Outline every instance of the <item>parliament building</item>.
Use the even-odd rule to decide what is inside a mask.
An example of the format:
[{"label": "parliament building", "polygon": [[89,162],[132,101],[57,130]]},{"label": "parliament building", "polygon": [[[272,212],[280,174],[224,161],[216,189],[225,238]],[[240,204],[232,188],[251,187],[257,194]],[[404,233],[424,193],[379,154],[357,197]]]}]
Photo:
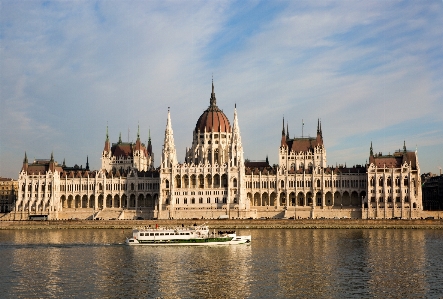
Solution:
[{"label": "parliament building", "polygon": [[419,218],[422,210],[421,180],[417,152],[407,150],[406,146],[390,155],[375,152],[370,144],[368,164],[349,167],[340,165],[334,167],[327,164],[326,149],[323,140],[321,122],[317,120],[317,131],[315,137],[289,138],[288,127],[283,120],[280,145],[275,144],[279,154],[278,164],[271,166],[268,161],[245,161],[236,106],[234,109],[232,123],[217,105],[213,84],[208,106],[197,121],[193,133],[192,144],[186,151],[184,163],[178,163],[174,139],[171,113],[168,107],[163,147],[159,167],[154,167],[154,158],[150,136],[147,144],[141,143],[138,129],[136,142],[122,142],[121,135],[117,143],[111,143],[107,132],[101,159],[101,169],[90,171],[88,159],[85,166],[68,167],[55,161],[53,155],[48,159],[35,160],[29,164],[26,152],[18,180],[17,198],[9,219],[22,220],[35,218],[54,219],[205,219],[228,218],[232,219],[283,218],[295,219],[312,218],[405,219]]}]

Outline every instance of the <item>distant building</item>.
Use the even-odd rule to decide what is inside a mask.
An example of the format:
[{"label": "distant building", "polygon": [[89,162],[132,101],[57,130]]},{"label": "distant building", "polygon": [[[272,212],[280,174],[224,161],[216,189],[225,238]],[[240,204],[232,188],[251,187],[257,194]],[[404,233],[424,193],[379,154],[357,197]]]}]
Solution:
[{"label": "distant building", "polygon": [[15,199],[16,201],[18,186],[18,182],[19,181],[8,178],[4,178],[0,177],[0,213],[7,213],[13,210]]},{"label": "distant building", "polygon": [[419,218],[422,208],[421,180],[417,152],[407,150],[405,145],[392,155],[374,154],[371,142],[368,164],[349,167],[342,165],[331,166],[327,164],[326,152],[320,120],[315,137],[305,136],[290,138],[288,124],[283,120],[278,164],[271,166],[268,161],[245,161],[236,106],[234,107],[232,123],[218,106],[213,83],[208,107],[197,120],[193,133],[192,145],[186,149],[184,163],[178,163],[173,133],[171,114],[168,110],[160,167],[154,169],[154,157],[150,138],[146,147],[140,140],[139,130],[136,143],[126,143],[121,140],[111,145],[107,131],[102,157],[102,166],[100,170],[89,170],[88,160],[85,168],[55,163],[52,153],[50,160],[36,160],[29,164],[26,155],[19,175],[17,200],[11,217],[15,219],[27,219],[36,215],[45,215],[50,219],[78,218],[83,219],[135,219],[139,218],[154,219],[216,218],[220,217],[239,218],[368,218],[382,219],[399,218],[405,219]]},{"label": "distant building", "polygon": [[423,209],[433,211],[439,211],[443,210],[443,174],[438,175],[434,175],[430,173],[426,173],[428,174],[423,174],[422,179],[423,183],[422,187],[423,199]]}]

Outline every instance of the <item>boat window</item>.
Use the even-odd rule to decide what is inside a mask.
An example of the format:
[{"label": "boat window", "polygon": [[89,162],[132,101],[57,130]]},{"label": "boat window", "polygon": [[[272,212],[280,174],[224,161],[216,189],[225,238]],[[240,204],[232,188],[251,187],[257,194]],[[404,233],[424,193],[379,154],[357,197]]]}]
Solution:
[{"label": "boat window", "polygon": [[144,233],[140,233],[140,236],[144,236]]},{"label": "boat window", "polygon": [[175,234],[176,235],[180,235],[177,231]]},{"label": "boat window", "polygon": [[189,231],[188,233],[187,231],[186,235],[190,235]]},{"label": "boat window", "polygon": [[158,236],[159,234],[160,233],[155,233],[155,236]]},{"label": "boat window", "polygon": [[169,233],[165,233],[165,235],[169,235]]},{"label": "boat window", "polygon": [[150,236],[154,236],[154,233],[150,233]]},{"label": "boat window", "polygon": [[165,233],[160,233],[160,236],[163,236],[164,234]]}]

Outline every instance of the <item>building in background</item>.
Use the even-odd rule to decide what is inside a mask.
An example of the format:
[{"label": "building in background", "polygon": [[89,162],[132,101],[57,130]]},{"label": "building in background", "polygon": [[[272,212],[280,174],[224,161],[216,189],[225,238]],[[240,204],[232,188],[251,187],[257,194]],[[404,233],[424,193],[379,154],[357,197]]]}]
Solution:
[{"label": "building in background", "polygon": [[0,213],[7,213],[13,210],[14,204],[17,196],[18,182],[19,181],[8,178],[4,178],[0,177]]},{"label": "building in background", "polygon": [[443,176],[440,170],[440,175],[436,175],[431,173],[427,173],[422,175],[422,179],[423,183],[422,187],[423,199],[423,209],[431,211],[443,211]]}]

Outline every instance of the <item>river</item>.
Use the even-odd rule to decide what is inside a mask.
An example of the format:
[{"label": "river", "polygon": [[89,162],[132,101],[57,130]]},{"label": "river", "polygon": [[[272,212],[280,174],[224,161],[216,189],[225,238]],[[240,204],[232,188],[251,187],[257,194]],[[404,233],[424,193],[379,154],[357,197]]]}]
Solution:
[{"label": "river", "polygon": [[443,298],[443,230],[398,229],[238,229],[237,234],[252,234],[252,245],[208,247],[196,247],[126,246],[122,244],[126,236],[130,235],[130,230],[114,229],[65,229],[61,230],[0,230],[0,297],[5,298]]}]

